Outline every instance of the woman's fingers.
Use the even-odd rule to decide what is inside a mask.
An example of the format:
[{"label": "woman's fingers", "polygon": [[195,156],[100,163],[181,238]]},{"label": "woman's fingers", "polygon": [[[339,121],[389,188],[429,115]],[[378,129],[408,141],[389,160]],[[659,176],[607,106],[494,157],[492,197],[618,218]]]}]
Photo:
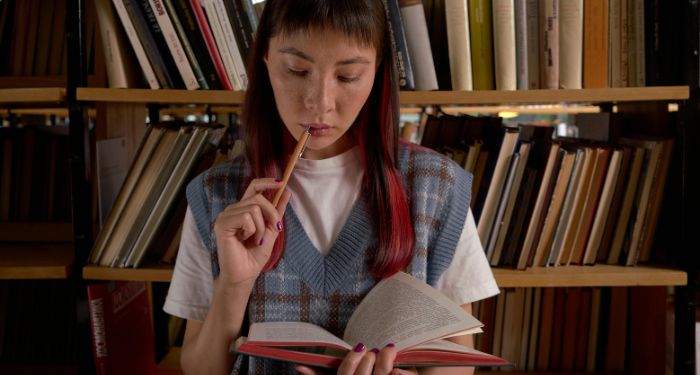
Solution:
[{"label": "woman's fingers", "polygon": [[377,354],[376,359],[374,365],[374,370],[373,374],[378,375],[390,374],[393,368],[394,362],[396,358],[397,352],[394,344],[390,343]]},{"label": "woman's fingers", "polygon": [[[338,374],[346,375],[355,374],[357,369],[365,354],[367,350],[364,344],[358,342],[352,351],[348,352],[342,362],[338,369]],[[369,353],[373,355],[374,357],[374,353]]]},{"label": "woman's fingers", "polygon": [[241,201],[258,194],[274,189],[278,189],[282,184],[282,182],[272,178],[253,179],[242,196]]}]

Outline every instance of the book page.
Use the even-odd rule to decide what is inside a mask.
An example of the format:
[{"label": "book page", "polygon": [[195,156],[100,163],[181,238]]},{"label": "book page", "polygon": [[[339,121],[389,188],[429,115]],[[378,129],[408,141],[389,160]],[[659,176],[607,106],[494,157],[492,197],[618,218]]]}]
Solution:
[{"label": "book page", "polygon": [[253,323],[250,327],[248,341],[254,341],[269,344],[288,344],[292,343],[297,344],[327,344],[351,350],[351,346],[339,338],[322,328],[311,323],[303,322],[266,322],[262,323]]},{"label": "book page", "polygon": [[433,288],[405,273],[400,272],[378,283],[368,294],[356,309],[347,325],[343,339],[351,345],[362,342],[369,348],[381,348],[390,343],[394,343],[399,351],[418,344],[453,335],[458,332],[468,331],[482,325],[478,320],[464,311],[461,307]]}]

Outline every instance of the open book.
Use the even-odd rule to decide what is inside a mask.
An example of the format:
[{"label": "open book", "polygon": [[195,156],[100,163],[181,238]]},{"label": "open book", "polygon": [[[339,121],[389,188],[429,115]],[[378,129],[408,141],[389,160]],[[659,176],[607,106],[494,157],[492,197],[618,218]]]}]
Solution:
[{"label": "open book", "polygon": [[240,337],[230,348],[230,352],[331,368],[338,367],[349,350],[360,341],[368,348],[382,348],[389,343],[395,343],[398,353],[395,362],[396,367],[461,366],[497,366],[510,364],[501,358],[444,340],[449,337],[482,332],[480,322],[437,290],[405,273],[400,272],[381,281],[371,290],[359,305],[349,320],[342,339],[314,324],[302,322],[274,322],[252,323],[248,337]]}]

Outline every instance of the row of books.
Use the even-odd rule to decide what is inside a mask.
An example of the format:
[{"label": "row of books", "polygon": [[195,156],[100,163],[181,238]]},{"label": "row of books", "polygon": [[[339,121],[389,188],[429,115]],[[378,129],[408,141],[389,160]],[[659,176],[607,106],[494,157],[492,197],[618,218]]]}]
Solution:
[{"label": "row of books", "polygon": [[[479,235],[491,265],[523,269],[529,266],[552,266],[600,263],[634,265],[639,261],[649,261],[673,146],[671,138],[621,138],[610,114],[581,114],[576,117],[583,139],[553,139],[553,128],[527,125],[504,127],[498,119],[447,115],[428,117],[421,141],[424,145],[446,153],[474,175],[472,195],[472,208],[477,224]],[[596,136],[595,128],[603,128]]]},{"label": "row of books", "polygon": [[1,70],[4,75],[29,76],[58,75],[63,71],[64,52],[64,38],[65,0],[59,1],[42,2],[38,0],[29,0],[23,1],[10,0],[0,3],[0,55],[7,57],[3,59]]},{"label": "row of books", "polygon": [[650,42],[646,39],[645,12],[650,12],[650,7],[645,8],[644,0],[623,0],[619,1],[597,0],[445,0],[447,36],[453,90],[481,90],[568,89],[645,86],[645,43]]},{"label": "row of books", "polygon": [[70,201],[71,203],[69,176],[70,176],[68,126],[64,125],[47,126],[43,123],[46,117],[42,116],[22,116],[12,126],[0,127],[0,222],[36,221],[49,222],[69,222],[71,218]]},{"label": "row of books", "polygon": [[672,329],[661,320],[649,321],[650,316],[667,316],[667,295],[663,287],[639,289],[620,287],[571,287],[567,288],[506,288],[496,297],[477,302],[474,306],[474,314],[485,326],[484,333],[475,336],[475,348],[504,358],[515,364],[512,369],[520,371],[640,373],[663,374],[668,367],[672,368],[672,358],[667,358],[664,348],[672,341]]},{"label": "row of books", "polygon": [[[65,0],[44,1],[40,0],[5,0],[0,2],[0,56],[4,56],[0,64],[0,75],[7,76],[57,76],[66,74],[66,54],[67,56],[65,25],[67,4]],[[96,28],[94,2],[86,1],[84,24],[86,53],[89,72],[94,72],[95,49],[98,43],[95,33]]]},{"label": "row of books", "polygon": [[177,250],[179,232],[186,209],[185,186],[194,175],[211,166],[216,162],[218,154],[216,149],[226,130],[223,126],[172,124],[149,125],[136,155],[127,172],[102,226],[90,256],[90,262],[104,266],[119,267],[137,267],[149,257],[156,261],[173,259]]},{"label": "row of books", "polygon": [[[106,65],[110,87],[134,87],[137,73],[129,70],[138,67],[150,88],[222,89],[233,90],[244,90],[247,86],[247,75],[245,67],[259,15],[260,6],[255,7],[251,0],[115,0],[97,0],[96,4],[100,30],[105,51]],[[133,63],[132,55],[138,63]]]}]

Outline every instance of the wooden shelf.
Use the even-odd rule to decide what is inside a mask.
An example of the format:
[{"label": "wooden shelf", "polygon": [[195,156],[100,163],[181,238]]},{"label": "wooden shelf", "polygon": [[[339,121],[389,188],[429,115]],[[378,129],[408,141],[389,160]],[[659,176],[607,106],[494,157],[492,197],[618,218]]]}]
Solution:
[{"label": "wooden shelf", "polygon": [[573,266],[529,268],[525,270],[519,270],[499,268],[492,268],[499,287],[565,287],[618,286],[674,286],[687,284],[687,274],[683,271],[665,268],[649,266],[638,266],[630,267],[599,264],[592,266]]},{"label": "wooden shelf", "polygon": [[0,224],[0,242],[72,242],[73,238],[72,223],[59,223],[49,222],[45,223],[31,222],[4,222]]},{"label": "wooden shelf", "polygon": [[[671,286],[687,284],[687,276],[685,272],[678,270],[646,266],[629,267],[605,265],[578,266],[539,268],[530,268],[524,271],[500,268],[493,268],[493,272],[499,287],[573,287],[596,286]],[[172,275],[172,266],[167,265],[147,266],[140,268],[113,268],[88,265],[83,270],[83,277],[87,279],[104,280],[130,280],[139,281],[170,282]]]},{"label": "wooden shelf", "polygon": [[6,243],[0,243],[0,279],[12,280],[25,279],[65,279],[70,275],[74,257],[74,248],[72,243]]},{"label": "wooden shelf", "polygon": [[93,265],[86,265],[83,269],[83,278],[94,280],[113,280],[136,281],[168,282],[172,279],[173,265],[148,265],[138,268],[116,268]]},{"label": "wooden shelf", "polygon": [[243,100],[245,92],[239,91],[213,90],[204,90],[196,91],[165,89],[152,90],[150,89],[121,89],[99,88],[78,88],[77,93],[77,99],[84,101],[133,103],[168,104],[208,104],[225,105],[240,104]]},{"label": "wooden shelf", "polygon": [[59,104],[65,101],[66,91],[64,88],[56,87],[51,88],[22,88],[0,89],[0,104],[1,106],[20,104],[25,105],[29,103],[48,103]]},{"label": "wooden shelf", "polygon": [[[657,87],[608,88],[596,89],[566,90],[474,91],[401,91],[400,102],[404,105],[412,104],[423,105],[478,104],[478,105],[491,104],[507,105],[512,104],[524,105],[529,104],[562,103],[589,103],[651,101],[667,101],[686,100],[689,96],[689,88],[685,86],[661,86]],[[229,105],[240,104],[243,100],[245,92],[239,91],[209,90],[190,91],[184,90],[117,89],[101,88],[78,88],[77,95],[78,100],[88,101],[167,104],[200,104]]]},{"label": "wooden shelf", "polygon": [[665,86],[661,87],[610,88],[570,90],[572,89],[545,90],[493,91],[445,91],[421,92],[401,91],[400,104],[438,105],[463,104],[483,104],[514,105],[560,103],[565,102],[569,104],[584,103],[626,102],[645,101],[668,101],[689,99],[689,90],[687,86]]}]

